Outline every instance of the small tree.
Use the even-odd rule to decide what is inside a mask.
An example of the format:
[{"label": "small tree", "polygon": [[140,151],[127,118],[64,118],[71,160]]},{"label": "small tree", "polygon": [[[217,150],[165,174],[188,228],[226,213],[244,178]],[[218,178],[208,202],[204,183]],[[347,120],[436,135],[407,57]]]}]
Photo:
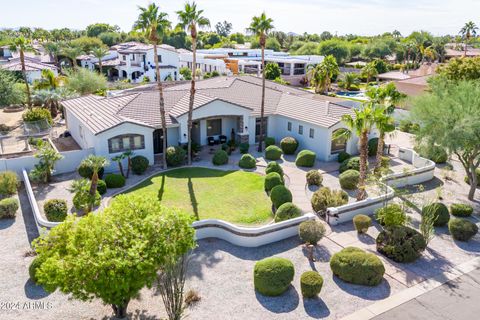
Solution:
[{"label": "small tree", "polygon": [[49,143],[42,140],[40,140],[38,146],[38,152],[33,157],[40,159],[39,164],[35,165],[35,168],[31,172],[31,177],[35,180],[47,183],[51,182],[51,175],[52,175],[55,163],[63,158],[63,156],[51,147]]},{"label": "small tree", "polygon": [[124,158],[125,160],[125,154],[120,154],[122,155],[118,155],[112,158],[111,160],[118,163],[120,174],[125,177],[124,170],[123,172],[123,167],[122,162]]},{"label": "small tree", "polygon": [[266,79],[270,80],[274,80],[280,77],[281,75],[281,70],[277,63],[267,63],[267,65],[265,67],[265,75]]},{"label": "small tree", "polygon": [[92,169],[93,173],[91,179],[90,189],[89,193],[92,200],[88,208],[88,212],[92,211],[94,204],[95,195],[97,191],[97,186],[99,178],[98,173],[101,169],[109,165],[108,161],[105,157],[92,155],[90,155],[86,158],[82,162],[86,165]]}]

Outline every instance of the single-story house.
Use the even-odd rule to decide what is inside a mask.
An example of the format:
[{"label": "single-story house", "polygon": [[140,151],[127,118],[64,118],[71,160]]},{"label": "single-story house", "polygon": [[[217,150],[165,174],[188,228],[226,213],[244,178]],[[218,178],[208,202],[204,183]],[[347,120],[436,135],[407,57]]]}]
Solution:
[{"label": "single-story house", "polygon": [[[179,145],[187,143],[187,122],[190,91],[190,83],[167,86],[164,90],[167,129],[167,133],[162,133],[158,91],[152,89],[125,91],[121,94],[111,97],[85,96],[64,101],[65,115],[68,129],[72,136],[83,149],[93,148],[96,154],[105,156],[109,159],[127,150],[131,150],[148,158],[150,162],[154,162],[154,155],[162,153],[162,139],[167,139],[167,145]],[[265,110],[266,136],[274,137],[278,143],[285,136],[292,136],[299,141],[300,149],[309,149],[315,151],[319,159],[325,161],[334,160],[341,151],[357,153],[357,138],[353,137],[348,141],[331,139],[335,132],[345,127],[340,118],[346,114],[353,114],[351,102],[343,103],[337,99],[330,101],[325,97],[321,99],[309,92],[267,81],[265,96]],[[201,145],[208,145],[212,140],[229,139],[234,138],[239,142],[247,142],[252,145],[258,142],[259,136],[262,86],[261,79],[253,76],[240,76],[236,77],[217,77],[197,82],[194,100],[192,140]]]}]

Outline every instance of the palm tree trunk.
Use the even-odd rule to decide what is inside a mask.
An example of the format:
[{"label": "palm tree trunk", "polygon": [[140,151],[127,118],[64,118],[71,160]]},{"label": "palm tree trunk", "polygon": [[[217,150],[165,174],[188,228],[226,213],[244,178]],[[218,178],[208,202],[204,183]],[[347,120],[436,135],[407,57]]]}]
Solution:
[{"label": "palm tree trunk", "polygon": [[98,182],[98,171],[96,171],[94,170],[91,181],[89,193],[90,195],[90,202],[88,206],[88,212],[91,212],[93,209]]},{"label": "palm tree trunk", "polygon": [[[194,104],[195,88],[196,64],[196,37],[192,36],[192,75],[190,92],[189,105],[187,125],[187,137],[188,141],[187,152],[188,165],[192,164],[191,150],[192,144],[191,134],[192,128],[193,104]],[[195,33],[192,28],[192,34]]]},{"label": "palm tree trunk", "polygon": [[99,73],[101,76],[102,72],[102,62],[100,57],[99,62]]},{"label": "palm tree trunk", "polygon": [[125,177],[123,169],[122,161],[121,163],[122,160],[119,160],[118,162],[119,168],[119,172],[120,170],[121,175]]},{"label": "palm tree trunk", "polygon": [[385,140],[385,134],[384,132],[380,132],[379,137],[377,148],[376,161],[375,169],[377,170],[381,168],[381,164],[383,153],[384,144]]},{"label": "palm tree trunk", "polygon": [[[265,78],[265,64],[264,55],[265,45],[264,40],[261,47],[261,56],[262,78],[262,90],[261,103],[260,130],[260,134],[258,144],[258,152],[262,152],[263,150],[263,146],[264,124],[264,119],[265,97],[265,87],[266,83]],[[263,37],[265,36],[260,36]]]},{"label": "palm tree trunk", "polygon": [[363,131],[360,137],[360,141],[359,145],[360,151],[360,174],[358,187],[357,198],[358,201],[365,199],[366,197],[365,183],[366,179],[367,172],[368,152],[368,131]]},{"label": "palm tree trunk", "polygon": [[156,43],[154,43],[154,57],[157,82],[158,89],[159,93],[159,101],[161,117],[161,122],[163,138],[162,140],[163,146],[163,153],[162,160],[164,169],[167,169],[166,155],[167,133],[166,119],[165,110],[163,90],[163,86],[161,80],[160,73]]},{"label": "palm tree trunk", "polygon": [[464,57],[468,56],[467,55],[467,47],[468,37],[465,38],[464,51]]},{"label": "palm tree trunk", "polygon": [[20,56],[22,72],[23,77],[25,82],[27,95],[27,107],[30,108],[31,108],[31,100],[30,89],[29,84],[27,79],[25,63],[24,54],[23,50],[20,50]]}]

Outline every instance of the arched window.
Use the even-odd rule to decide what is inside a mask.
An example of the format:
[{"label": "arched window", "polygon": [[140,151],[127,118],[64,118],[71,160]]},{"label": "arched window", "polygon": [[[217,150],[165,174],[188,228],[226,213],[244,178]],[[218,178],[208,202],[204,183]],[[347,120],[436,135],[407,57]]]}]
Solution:
[{"label": "arched window", "polygon": [[347,140],[344,136],[334,139],[335,135],[340,133],[346,129],[338,129],[332,132],[331,150],[331,154],[336,154],[346,150]]},{"label": "arched window", "polygon": [[108,142],[109,153],[114,153],[123,152],[131,150],[136,150],[145,148],[144,136],[137,134],[127,134],[123,135],[120,135],[110,138]]}]

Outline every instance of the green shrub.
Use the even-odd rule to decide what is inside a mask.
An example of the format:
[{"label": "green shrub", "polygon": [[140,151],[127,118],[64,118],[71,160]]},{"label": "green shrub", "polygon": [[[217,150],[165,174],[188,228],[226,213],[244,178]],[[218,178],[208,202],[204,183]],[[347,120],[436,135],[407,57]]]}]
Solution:
[{"label": "green shrub", "polygon": [[223,150],[219,150],[217,151],[216,151],[212,159],[212,163],[215,165],[223,165],[228,163],[229,158],[227,152],[226,152]]},{"label": "green shrub", "polygon": [[149,165],[149,161],[148,158],[145,157],[140,155],[138,155],[131,158],[131,168],[134,173],[138,175],[142,175],[147,169]]},{"label": "green shrub", "polygon": [[267,147],[271,145],[275,145],[276,142],[274,137],[266,137],[265,140],[265,147]]},{"label": "green shrub", "polygon": [[338,155],[337,160],[340,164],[341,163],[350,158],[351,158],[351,155],[348,153],[344,151],[341,151]]},{"label": "green shrub", "polygon": [[240,168],[249,169],[257,168],[256,167],[256,160],[252,155],[248,154],[243,154],[238,164]]},{"label": "green shrub", "polygon": [[[82,161],[77,169],[79,175],[84,178],[91,179],[93,175],[93,171],[91,167],[86,163]],[[104,168],[102,168],[98,171],[98,175],[99,179],[102,179],[104,174]]]},{"label": "green shrub", "polygon": [[311,201],[312,207],[314,211],[319,213],[323,213],[330,207],[335,207],[343,205],[348,203],[348,195],[345,191],[341,190],[332,190],[327,187],[322,187],[318,190],[312,195]]},{"label": "green shrub", "polygon": [[[91,201],[92,196],[89,194],[89,190],[87,189],[76,192],[72,200],[74,208],[78,211],[84,211],[88,208]],[[101,197],[98,191],[96,191],[94,198],[94,207],[99,206],[101,201]]]},{"label": "green shrub", "polygon": [[467,217],[472,215],[473,213],[473,208],[471,205],[460,203],[455,203],[450,206],[450,211],[453,216],[462,217]]},{"label": "green shrub", "polygon": [[295,138],[291,137],[284,137],[280,142],[280,146],[283,153],[289,155],[294,154],[298,147],[298,142]]},{"label": "green shrub", "polygon": [[98,180],[97,185],[97,190],[101,196],[107,192],[107,186],[105,181],[103,180]]},{"label": "green shrub", "polygon": [[434,220],[434,226],[438,227],[445,226],[448,222],[450,218],[450,216],[448,208],[442,203],[432,203],[434,204],[427,205],[422,208],[422,215],[428,212],[432,214],[433,214]]},{"label": "green shrub", "polygon": [[282,177],[276,172],[272,172],[266,175],[264,184],[265,188],[266,191],[269,192],[276,186],[280,185],[284,185],[284,181]]},{"label": "green shrub", "polygon": [[378,146],[378,138],[373,138],[368,141],[368,156],[373,156],[377,154]]},{"label": "green shrub", "polygon": [[270,257],[259,261],[255,264],[254,271],[254,288],[261,294],[267,296],[278,296],[285,292],[288,288],[294,277],[294,265],[290,260],[278,257]]},{"label": "green shrub", "polygon": [[6,199],[0,200],[0,219],[9,218],[15,218],[16,213],[19,207],[19,204],[16,198],[6,198]]},{"label": "green shrub", "polygon": [[182,148],[178,146],[171,146],[167,148],[166,153],[166,160],[168,165],[171,166],[177,166],[183,164],[186,155],[186,151]]},{"label": "green shrub", "polygon": [[241,154],[245,154],[248,153],[249,149],[249,144],[247,143],[241,143],[239,146],[239,150]]},{"label": "green shrub", "polygon": [[318,241],[322,239],[326,232],[325,226],[319,221],[315,220],[308,220],[300,223],[299,228],[299,236],[302,241],[307,244],[316,245]]},{"label": "green shrub", "polygon": [[302,215],[302,210],[299,208],[294,204],[290,202],[287,202],[278,207],[278,208],[275,214],[275,222],[279,222],[299,217]]},{"label": "green shrub", "polygon": [[281,205],[285,203],[292,202],[292,193],[283,185],[277,185],[271,189],[270,196],[270,198],[274,206],[278,209]]},{"label": "green shrub", "polygon": [[399,226],[407,224],[408,219],[407,215],[403,210],[401,206],[397,204],[389,204],[384,207],[380,208],[375,211],[375,217],[378,222],[383,226]]},{"label": "green shrub", "polygon": [[474,223],[468,220],[456,218],[449,221],[448,226],[450,233],[455,240],[462,241],[468,241],[478,233],[478,226]]},{"label": "green shrub", "polygon": [[381,231],[377,237],[376,242],[377,251],[389,258],[397,262],[413,262],[420,256],[422,251],[424,251],[427,245],[424,238],[421,233],[410,227],[397,225],[398,226],[387,226]]},{"label": "green shrub", "polygon": [[68,209],[66,200],[60,199],[50,199],[45,202],[43,206],[44,211],[45,215],[49,221],[56,222],[60,222],[64,221],[67,216]]},{"label": "green shrub", "polygon": [[5,172],[0,172],[0,196],[10,196],[16,193],[17,192],[17,188],[19,184],[18,182],[16,173],[11,171],[3,171]]},{"label": "green shrub", "polygon": [[419,129],[419,125],[412,122],[412,121],[405,119],[404,119],[400,121],[399,126],[399,130],[405,132],[409,133],[413,133]]},{"label": "green shrub", "polygon": [[358,233],[366,233],[371,225],[371,219],[369,216],[361,214],[358,214],[354,216],[353,221],[354,226]]},{"label": "green shrub", "polygon": [[360,169],[360,158],[358,157],[352,157],[342,162],[339,168],[339,172],[342,173],[345,171],[350,170],[354,170],[359,171]]},{"label": "green shrub", "polygon": [[419,153],[419,155],[425,158],[427,158],[433,161],[438,164],[445,163],[448,159],[448,155],[446,151],[446,150],[439,146],[433,145],[423,145],[419,146],[415,146],[414,150]]},{"label": "green shrub", "polygon": [[[477,186],[480,186],[480,168],[477,168],[475,171],[477,178]],[[468,184],[470,184],[468,177],[469,176],[465,176],[464,181]]]},{"label": "green shrub", "polygon": [[274,161],[272,161],[268,163],[266,168],[265,170],[266,174],[268,174],[272,172],[276,172],[277,173],[281,176],[283,177],[284,173],[282,168],[281,165]]},{"label": "green shrub", "polygon": [[265,149],[265,158],[268,160],[278,160],[280,159],[282,154],[282,150],[278,147],[274,145],[271,145]]},{"label": "green shrub", "polygon": [[310,150],[303,150],[298,153],[295,163],[297,166],[304,167],[312,167],[315,165],[316,157],[316,153]]},{"label": "green shrub", "polygon": [[307,172],[306,176],[307,184],[310,186],[314,185],[319,186],[321,185],[323,181],[323,177],[321,173],[317,170],[311,170]]},{"label": "green shrub", "polygon": [[318,295],[321,291],[323,284],[323,279],[321,275],[317,272],[315,271],[305,271],[301,276],[300,280],[302,296],[306,298],[312,298]]},{"label": "green shrub", "polygon": [[340,184],[343,189],[352,190],[357,189],[360,177],[360,175],[358,171],[354,170],[349,170],[342,172],[339,176],[339,180]]},{"label": "green shrub", "polygon": [[[45,127],[46,130],[48,126],[53,124],[52,116],[49,110],[45,108],[36,107],[25,111],[25,112],[22,116],[23,121],[26,122],[31,122],[35,121],[46,120],[48,124]],[[39,123],[40,126],[43,123]]]},{"label": "green shrub", "polygon": [[383,168],[388,169],[390,165],[390,161],[391,159],[387,156],[383,156],[382,155],[381,160],[380,166]]},{"label": "green shrub", "polygon": [[346,282],[361,285],[375,286],[380,284],[383,278],[385,272],[385,268],[382,262],[375,254],[367,252],[355,247],[347,247],[333,255],[330,261],[330,267],[334,275]]},{"label": "green shrub", "polygon": [[33,283],[38,284],[38,280],[36,275],[37,271],[40,267],[43,262],[43,259],[40,258],[40,256],[36,256],[32,261],[29,267],[29,276]]},{"label": "green shrub", "polygon": [[226,151],[226,152],[230,151],[230,147],[227,143],[223,143],[221,146],[221,150]]},{"label": "green shrub", "polygon": [[107,186],[107,188],[120,188],[124,186],[125,186],[126,180],[121,174],[107,174],[104,180]]}]

